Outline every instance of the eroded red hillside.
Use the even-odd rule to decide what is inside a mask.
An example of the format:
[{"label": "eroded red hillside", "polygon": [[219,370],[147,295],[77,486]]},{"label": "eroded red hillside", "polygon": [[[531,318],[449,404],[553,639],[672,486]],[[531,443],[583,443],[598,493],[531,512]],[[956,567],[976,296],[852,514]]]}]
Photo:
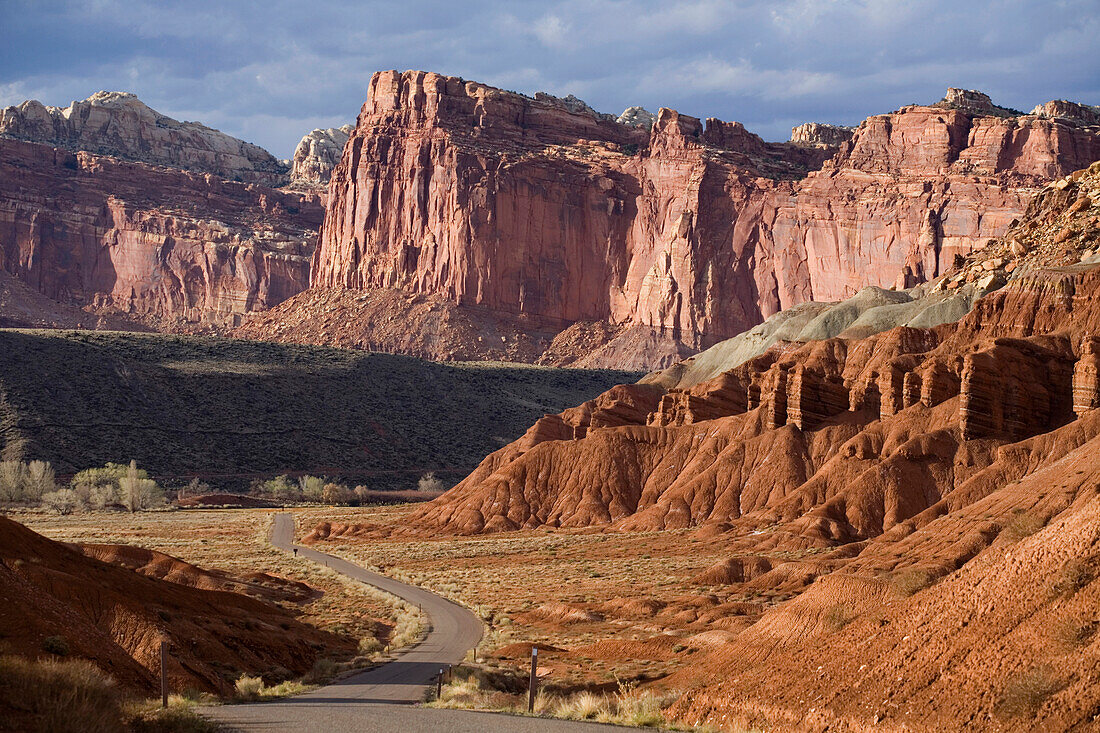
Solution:
[{"label": "eroded red hillside", "polygon": [[238,579],[201,569],[165,555],[138,548],[109,546],[71,547],[45,538],[15,522],[0,516],[0,642],[8,652],[35,657],[43,655],[43,642],[47,637],[62,636],[72,656],[90,659],[126,687],[147,693],[159,690],[159,645],[162,638],[170,642],[169,680],[173,690],[197,689],[227,695],[240,674],[258,675],[305,674],[323,649],[345,649],[351,642],[302,623],[271,601],[294,601],[311,596],[310,588],[267,575]]}]

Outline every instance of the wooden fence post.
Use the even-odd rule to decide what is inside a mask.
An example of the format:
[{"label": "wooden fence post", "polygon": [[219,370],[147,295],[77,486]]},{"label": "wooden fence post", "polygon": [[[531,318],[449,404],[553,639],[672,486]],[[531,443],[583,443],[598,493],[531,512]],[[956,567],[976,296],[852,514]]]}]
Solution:
[{"label": "wooden fence post", "polygon": [[161,686],[162,708],[167,708],[168,704],[167,669],[167,655],[168,643],[165,639],[160,642],[160,678]]},{"label": "wooden fence post", "polygon": [[537,684],[537,665],[538,651],[537,646],[532,646],[531,666],[529,684],[529,704],[528,709],[529,713],[533,712],[535,703]]}]

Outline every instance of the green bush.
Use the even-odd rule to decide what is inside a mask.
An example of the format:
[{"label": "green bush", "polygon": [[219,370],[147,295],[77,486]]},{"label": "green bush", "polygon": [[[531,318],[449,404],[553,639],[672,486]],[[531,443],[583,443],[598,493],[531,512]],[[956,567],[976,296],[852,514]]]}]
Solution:
[{"label": "green bush", "polygon": [[50,636],[43,639],[42,646],[43,651],[60,657],[69,656],[70,650],[67,640],[63,637],[58,635]]}]

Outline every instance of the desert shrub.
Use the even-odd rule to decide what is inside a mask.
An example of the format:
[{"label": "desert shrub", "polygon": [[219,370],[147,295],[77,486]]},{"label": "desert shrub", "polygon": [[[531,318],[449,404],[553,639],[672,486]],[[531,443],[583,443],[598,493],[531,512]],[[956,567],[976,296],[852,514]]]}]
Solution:
[{"label": "desert shrub", "polygon": [[255,700],[259,698],[264,689],[264,682],[260,676],[252,677],[243,675],[234,682],[234,693],[236,698],[242,700]]},{"label": "desert shrub", "polygon": [[349,504],[353,496],[346,486],[334,483],[328,483],[324,485],[322,492],[322,501],[327,504],[336,505],[345,505]]},{"label": "desert shrub", "polygon": [[625,693],[621,691],[616,697],[616,708],[612,719],[608,721],[630,726],[643,727],[654,727],[661,726],[666,722],[661,710],[660,700],[654,694],[632,690]]},{"label": "desert shrub", "polygon": [[419,610],[404,602],[393,614],[395,624],[389,645],[392,648],[398,648],[410,645],[418,640],[422,631],[422,619]]},{"label": "desert shrub", "polygon": [[184,703],[174,702],[170,696],[168,709],[153,707],[138,711],[130,717],[127,730],[131,733],[224,733],[225,729],[222,725],[204,717]]},{"label": "desert shrub", "polygon": [[372,636],[368,636],[361,639],[358,645],[358,652],[360,655],[369,656],[373,655],[382,651],[383,646],[379,640]]},{"label": "desert shrub", "polygon": [[589,691],[582,691],[559,701],[558,705],[554,713],[555,717],[578,720],[595,720],[609,715],[609,701],[606,696],[593,693]]},{"label": "desert shrub", "polygon": [[895,594],[901,597],[909,597],[935,583],[935,576],[927,570],[919,568],[908,568],[893,574],[890,578],[891,587]]},{"label": "desert shrub", "polygon": [[1032,717],[1047,699],[1063,687],[1050,670],[1043,668],[1033,668],[1007,681],[1001,698],[997,706],[997,714],[1003,718]]},{"label": "desert shrub", "polygon": [[1092,636],[1095,632],[1097,627],[1094,622],[1085,622],[1072,618],[1063,618],[1049,625],[1048,630],[1051,639],[1064,647],[1073,648],[1084,645]]},{"label": "desert shrub", "polygon": [[11,730],[95,733],[113,733],[126,729],[113,681],[91,663],[83,660],[46,660],[34,661],[12,656],[0,657],[0,710],[5,711],[0,727]]},{"label": "desert shrub", "polygon": [[831,607],[825,614],[824,621],[827,627],[832,631],[839,631],[852,621],[857,616],[845,603],[838,603]]},{"label": "desert shrub", "polygon": [[41,500],[41,504],[43,507],[63,515],[67,515],[72,513],[82,507],[83,503],[77,492],[71,489],[60,489],[60,490],[49,492],[42,495]]},{"label": "desert shrub", "polygon": [[333,660],[326,658],[318,658],[315,662],[311,670],[301,680],[308,684],[324,684],[330,681],[335,675],[337,671],[337,665]]},{"label": "desert shrub", "polygon": [[182,500],[189,496],[200,496],[211,493],[212,489],[210,485],[197,478],[193,478],[185,487],[179,487],[176,491],[176,495],[177,501]]},{"label": "desert shrub", "polygon": [[67,641],[63,636],[56,635],[43,638],[42,647],[43,651],[47,653],[62,657],[69,655],[70,649]]},{"label": "desert shrub", "polygon": [[324,479],[320,477],[305,475],[298,478],[299,490],[305,501],[321,502],[323,499],[323,493],[325,485]]},{"label": "desert shrub", "polygon": [[131,461],[124,477],[119,480],[120,496],[125,507],[131,512],[135,512],[145,510],[162,503],[164,499],[163,491],[154,480],[141,477],[135,461]]},{"label": "desert shrub", "polygon": [[15,502],[22,500],[26,466],[22,461],[14,460],[0,461],[0,501],[7,502]]},{"label": "desert shrub", "polygon": [[27,463],[23,489],[23,498],[27,501],[39,501],[44,494],[52,492],[57,489],[54,470],[48,462],[37,460]]},{"label": "desert shrub", "polygon": [[442,480],[437,477],[434,472],[426,472],[418,481],[418,490],[425,492],[433,492],[437,493],[445,490],[445,486]]},{"label": "desert shrub", "polygon": [[1001,535],[1010,543],[1015,543],[1041,530],[1046,523],[1040,515],[1017,508],[1002,529]]},{"label": "desert shrub", "polygon": [[1079,558],[1075,558],[1068,561],[1063,567],[1054,585],[1055,593],[1064,597],[1070,597],[1088,585],[1095,579],[1096,575],[1094,568],[1085,560]]}]

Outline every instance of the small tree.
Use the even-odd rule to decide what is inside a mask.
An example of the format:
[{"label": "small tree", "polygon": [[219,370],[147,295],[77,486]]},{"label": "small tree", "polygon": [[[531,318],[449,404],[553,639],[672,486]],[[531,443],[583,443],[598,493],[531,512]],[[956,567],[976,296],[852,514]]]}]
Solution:
[{"label": "small tree", "polygon": [[181,501],[189,496],[199,496],[211,493],[211,486],[196,477],[191,479],[187,486],[177,488],[177,501]]},{"label": "small tree", "polygon": [[7,502],[13,502],[21,500],[23,496],[23,488],[25,477],[25,465],[22,461],[14,460],[0,461],[0,501]]},{"label": "small tree", "polygon": [[23,492],[25,501],[39,501],[44,494],[53,492],[57,489],[54,470],[49,463],[39,460],[35,460],[27,464]]},{"label": "small tree", "polygon": [[445,490],[445,486],[442,480],[437,477],[433,472],[427,472],[418,480],[418,489],[424,492],[439,493]]},{"label": "small tree", "polygon": [[344,505],[349,504],[352,496],[347,487],[336,483],[328,483],[323,487],[322,496],[322,501],[327,504],[336,505]]},{"label": "small tree", "polygon": [[358,485],[354,488],[353,492],[359,504],[362,505],[369,503],[371,495],[371,489],[363,485]]},{"label": "small tree", "polygon": [[323,502],[323,494],[325,483],[324,479],[319,477],[306,475],[299,478],[299,487],[303,497],[306,501]]},{"label": "small tree", "polygon": [[41,505],[45,508],[55,511],[59,514],[63,515],[67,515],[72,513],[80,507],[82,503],[76,491],[69,489],[61,489],[56,491],[48,492],[42,495],[41,500]]},{"label": "small tree", "polygon": [[301,495],[298,482],[293,482],[287,475],[281,475],[263,482],[258,487],[260,494],[280,501],[300,501]]},{"label": "small tree", "polygon": [[125,507],[132,513],[150,508],[158,498],[162,498],[162,493],[155,481],[147,478],[142,478],[137,468],[136,461],[132,460],[125,475],[119,482],[121,498]]},{"label": "small tree", "polygon": [[108,505],[117,503],[117,490],[112,484],[105,486],[88,486],[88,492],[85,501],[86,505],[93,509],[101,510],[105,509]]},{"label": "small tree", "polygon": [[[121,494],[121,482],[126,476],[129,470],[129,466],[108,462],[104,467],[87,469],[76,474],[69,485],[80,495],[84,497],[88,506],[97,509],[102,509],[111,504],[125,504],[124,498]],[[149,479],[148,473],[143,469],[137,469],[137,476],[141,479]]]}]

